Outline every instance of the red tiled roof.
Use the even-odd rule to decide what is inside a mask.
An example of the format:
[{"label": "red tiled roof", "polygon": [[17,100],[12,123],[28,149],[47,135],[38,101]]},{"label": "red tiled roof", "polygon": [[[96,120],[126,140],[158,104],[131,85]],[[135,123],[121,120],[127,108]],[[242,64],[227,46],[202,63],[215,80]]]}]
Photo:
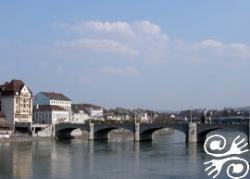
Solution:
[{"label": "red tiled roof", "polygon": [[67,111],[67,110],[59,106],[53,105],[35,105],[34,108],[34,112],[37,111]]},{"label": "red tiled roof", "polygon": [[49,98],[53,100],[60,100],[67,101],[71,101],[71,99],[70,99],[64,95],[60,93],[50,92],[40,92]]},{"label": "red tiled roof", "polygon": [[22,80],[18,80],[14,79],[9,82],[4,83],[6,84],[1,85],[1,92],[2,90],[1,94],[4,95],[15,95],[16,92],[20,92],[24,86],[25,85],[23,81]]}]

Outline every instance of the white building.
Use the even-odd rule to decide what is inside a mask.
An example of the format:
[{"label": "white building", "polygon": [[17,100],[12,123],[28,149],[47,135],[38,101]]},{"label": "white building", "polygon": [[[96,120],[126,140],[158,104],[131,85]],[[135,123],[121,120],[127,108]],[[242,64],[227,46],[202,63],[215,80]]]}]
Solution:
[{"label": "white building", "polygon": [[50,92],[41,92],[37,94],[34,99],[34,105],[45,105],[58,106],[64,109],[68,112],[68,119],[67,117],[66,122],[69,122],[71,118],[71,100],[67,97],[64,95],[60,93]]},{"label": "white building", "polygon": [[38,105],[38,104],[34,106],[33,115],[33,123],[38,124],[54,124],[58,122],[67,122],[67,121],[69,118],[69,114],[67,110],[59,106],[51,105]]},{"label": "white building", "polygon": [[104,108],[102,107],[90,104],[74,104],[74,106],[78,106],[78,109],[80,109],[86,113],[90,119],[97,120],[104,120],[104,115],[103,117],[104,112]]},{"label": "white building", "polygon": [[140,117],[140,121],[143,122],[149,122],[149,117],[147,112],[144,112],[139,115]]},{"label": "white building", "polygon": [[23,81],[19,80],[12,80],[11,82],[7,82],[3,85],[1,85],[0,90],[1,96],[0,94],[1,102],[1,111],[2,113],[5,117],[6,122],[11,125],[12,128],[22,127],[25,128],[29,128],[32,122],[32,93],[30,89],[25,85]]},{"label": "white building", "polygon": [[90,117],[89,116],[85,110],[86,110],[83,106],[76,104],[72,104],[72,122],[77,123],[84,123],[88,120],[89,120]]},{"label": "white building", "polygon": [[106,119],[109,120],[124,121],[129,121],[130,120],[130,116],[127,114],[112,113],[108,113],[105,115],[107,115]]}]

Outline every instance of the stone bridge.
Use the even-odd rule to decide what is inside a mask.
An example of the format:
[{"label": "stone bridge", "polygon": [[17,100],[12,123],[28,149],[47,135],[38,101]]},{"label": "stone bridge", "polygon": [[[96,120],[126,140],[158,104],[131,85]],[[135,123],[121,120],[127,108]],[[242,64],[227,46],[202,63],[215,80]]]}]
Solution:
[{"label": "stone bridge", "polygon": [[220,129],[233,130],[238,131],[243,133],[247,136],[249,141],[250,128],[249,127],[249,121],[242,123],[214,123],[210,124],[192,123],[185,122],[151,123],[135,123],[131,122],[103,123],[105,122],[99,123],[88,123],[84,124],[70,123],[61,123],[54,125],[53,136],[59,138],[67,138],[71,136],[71,132],[76,129],[79,129],[87,131],[89,136],[88,135],[89,140],[107,140],[109,132],[115,129],[125,129],[131,132],[134,136],[134,141],[149,141],[153,139],[152,136],[155,131],[166,128],[173,129],[181,132],[185,135],[186,141],[190,143],[195,142],[204,142],[208,133]]}]

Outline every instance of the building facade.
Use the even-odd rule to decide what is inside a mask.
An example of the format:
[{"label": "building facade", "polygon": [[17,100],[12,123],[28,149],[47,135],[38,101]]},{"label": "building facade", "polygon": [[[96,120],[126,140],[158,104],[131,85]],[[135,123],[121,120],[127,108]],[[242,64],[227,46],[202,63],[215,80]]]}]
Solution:
[{"label": "building facade", "polygon": [[86,110],[83,106],[76,104],[72,104],[72,122],[77,123],[84,123],[89,120],[90,117],[89,116],[86,111]]},{"label": "building facade", "polygon": [[7,82],[3,85],[1,85],[1,112],[5,117],[6,122],[11,125],[12,128],[21,127],[28,127],[31,125],[32,121],[32,107],[33,105],[32,94],[31,90],[27,87],[23,81],[19,80],[13,80],[9,82]]},{"label": "building facade", "polygon": [[67,119],[66,118],[65,122],[69,122],[72,118],[71,111],[71,103],[72,103],[70,99],[63,94],[59,93],[51,92],[41,92],[37,94],[34,99],[34,105],[43,105],[58,106],[64,109],[68,112]]},{"label": "building facade", "polygon": [[129,115],[128,114],[114,113],[106,113],[105,116],[106,114],[106,119],[109,120],[124,121],[129,121],[131,119]]},{"label": "building facade", "polygon": [[59,106],[51,105],[38,105],[38,104],[34,106],[33,113],[33,123],[38,124],[54,124],[60,122],[67,122],[68,118],[69,118],[69,114],[67,110]]},{"label": "building facade", "polygon": [[79,111],[80,110],[86,113],[87,114],[89,119],[94,120],[104,120],[104,108],[102,107],[91,104],[73,104],[72,106]]}]

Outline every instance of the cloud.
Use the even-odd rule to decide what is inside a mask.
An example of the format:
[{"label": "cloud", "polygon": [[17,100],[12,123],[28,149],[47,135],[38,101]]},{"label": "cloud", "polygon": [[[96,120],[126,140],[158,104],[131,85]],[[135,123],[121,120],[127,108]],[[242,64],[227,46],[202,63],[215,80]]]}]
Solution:
[{"label": "cloud", "polygon": [[92,53],[96,58],[103,59],[103,54],[110,55],[110,59],[114,59],[118,56],[128,59],[136,59],[143,62],[158,63],[169,61],[174,61],[185,60],[191,62],[211,62],[216,63],[217,60],[226,62],[233,61],[237,62],[240,61],[250,62],[250,46],[243,43],[224,43],[215,39],[206,39],[196,42],[186,42],[185,40],[171,39],[166,33],[162,32],[161,28],[159,25],[147,20],[140,21],[131,22],[121,21],[85,21],[77,23],[60,23],[56,26],[64,29],[70,33],[77,34],[78,38],[73,38],[69,40],[61,40],[56,43],[56,46],[62,53],[71,54],[82,56],[86,56],[86,54]]},{"label": "cloud", "polygon": [[81,35],[85,35],[87,33],[85,32],[104,33],[109,33],[123,35],[127,37],[135,37],[139,34],[143,34],[154,35],[161,34],[161,29],[159,25],[149,22],[151,21],[145,20],[141,20],[143,21],[138,21],[131,23],[123,21],[115,21],[111,22],[107,21],[85,21],[77,23],[72,24],[66,23],[54,23],[55,26],[61,28],[66,29],[67,31],[76,33]]},{"label": "cloud", "polygon": [[206,39],[208,40],[204,40],[200,42],[194,44],[194,48],[200,49],[201,48],[206,48],[219,49],[223,48],[223,44],[221,42],[211,39]]},{"label": "cloud", "polygon": [[249,55],[250,49],[249,47],[244,44],[239,44],[234,43],[228,44],[223,44],[222,42],[212,39],[208,39],[194,44],[193,46],[193,50],[199,51],[203,50],[203,49],[208,51],[215,55],[222,55],[220,56],[227,55],[234,55],[238,56],[245,55]]},{"label": "cloud", "polygon": [[81,22],[77,24],[68,25],[64,26],[68,30],[76,33],[83,34],[89,31],[97,33],[116,33],[122,35],[128,36],[132,36],[133,37],[135,35],[131,28],[130,24],[129,24],[126,22],[118,21],[114,22],[110,22],[92,21],[89,21],[85,22]]},{"label": "cloud", "polygon": [[126,45],[113,40],[107,39],[93,39],[79,38],[77,39],[70,40],[66,41],[65,40],[61,41],[56,42],[56,46],[61,47],[67,50],[69,50],[73,52],[83,52],[87,53],[88,50],[88,52],[99,53],[120,54],[123,55],[137,55],[138,52],[134,49],[126,46]]},{"label": "cloud", "polygon": [[144,20],[143,21],[139,21],[134,23],[133,26],[135,27],[133,27],[137,32],[145,34],[161,34],[161,30],[160,26],[157,25],[150,22],[151,21]]},{"label": "cloud", "polygon": [[72,52],[76,53],[77,51],[80,53],[86,49],[96,53],[96,55],[103,53],[113,55],[127,55],[133,58],[142,59],[145,61],[158,61],[164,59],[166,51],[165,51],[169,39],[167,35],[161,32],[160,26],[145,20],[143,21],[138,21],[130,23],[129,22],[119,21],[110,22],[106,21],[90,21],[75,23],[76,24],[59,23],[55,26],[62,28],[71,33],[76,33],[80,37],[69,40],[62,40],[57,42],[56,44],[59,48],[63,47],[62,52]]},{"label": "cloud", "polygon": [[137,68],[133,67],[104,67],[100,68],[99,72],[106,75],[119,76],[136,76],[140,74],[139,70]]},{"label": "cloud", "polygon": [[225,45],[224,50],[225,48],[225,51],[229,54],[227,55],[231,55],[236,57],[240,57],[246,59],[250,60],[248,59],[250,59],[250,47],[245,44],[241,43],[234,43],[230,44]]},{"label": "cloud", "polygon": [[214,39],[207,39],[199,42],[191,43],[186,42],[182,40],[176,40],[171,43],[172,47],[171,51],[173,55],[176,59],[182,59],[199,62],[213,62],[215,63],[219,61],[217,60],[223,61],[226,63],[242,61],[249,61],[250,63],[250,46],[247,45],[242,43],[224,43]]}]

